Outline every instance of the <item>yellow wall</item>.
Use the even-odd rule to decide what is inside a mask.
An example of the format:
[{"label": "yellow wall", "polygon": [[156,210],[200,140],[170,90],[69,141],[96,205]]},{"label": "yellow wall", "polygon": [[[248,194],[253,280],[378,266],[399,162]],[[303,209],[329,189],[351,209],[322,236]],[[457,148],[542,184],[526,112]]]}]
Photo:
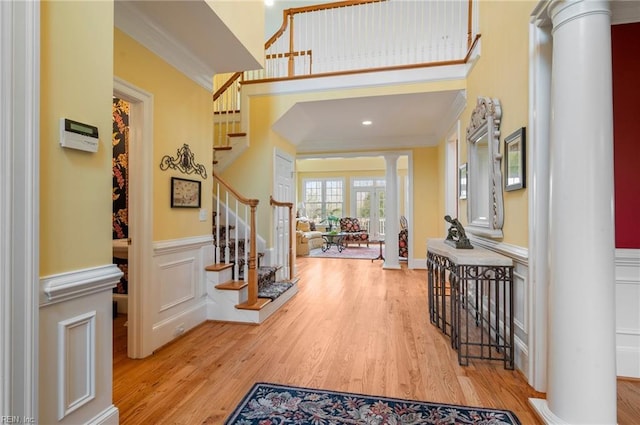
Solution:
[{"label": "yellow wall", "polygon": [[442,179],[441,166],[439,162],[439,155],[437,146],[429,148],[419,148],[413,149],[413,179],[414,183],[413,190],[413,225],[414,229],[410,229],[409,234],[413,239],[409,241],[410,250],[409,254],[410,258],[426,258],[426,239],[442,237],[443,233],[442,200],[441,189],[444,184]]},{"label": "yellow wall", "polygon": [[263,96],[249,98],[251,111],[249,129],[249,139],[250,147],[234,162],[232,166],[222,172],[220,176],[236,190],[245,197],[259,200],[258,211],[258,234],[267,241],[267,246],[272,246],[272,220],[271,209],[269,205],[269,198],[273,193],[274,174],[273,170],[274,152],[276,148],[295,158],[295,148],[288,142],[271,130],[271,126],[274,121],[273,97]]},{"label": "yellow wall", "polygon": [[[537,2],[529,1],[500,2],[489,0],[481,0],[480,5],[480,28],[482,44],[481,56],[467,80],[467,107],[461,117],[463,131],[464,135],[479,96],[499,98],[502,108],[502,115],[500,143],[500,152],[504,151],[503,139],[519,128],[528,126],[528,25],[530,14]],[[505,217],[503,230],[504,236],[503,242],[524,247],[528,246],[528,189],[504,193],[504,205]],[[462,139],[460,145],[460,153],[461,163],[467,162],[467,151],[466,140]],[[466,201],[460,201],[459,208],[461,221],[466,222]]]},{"label": "yellow wall", "polygon": [[[42,276],[111,263],[111,222],[112,208],[111,145],[113,69],[113,2],[66,2],[48,1],[41,4],[41,96],[40,121],[40,272]],[[98,126],[100,138],[98,153],[92,153],[63,148],[59,144],[59,119],[63,117]]]},{"label": "yellow wall", "polygon": [[[118,29],[114,29],[114,74],[153,95],[153,188],[153,236],[154,240],[166,240],[211,234],[212,183],[211,172],[213,157],[212,145],[213,141],[213,105],[210,92],[198,85]],[[170,207],[170,183],[171,176],[202,181],[202,207],[207,209],[207,221],[200,222],[198,209]],[[196,163],[206,166],[208,178],[204,180],[196,174],[187,175],[175,170],[160,171],[159,165],[163,156],[177,157],[177,151],[184,143],[188,144],[195,157]]]}]

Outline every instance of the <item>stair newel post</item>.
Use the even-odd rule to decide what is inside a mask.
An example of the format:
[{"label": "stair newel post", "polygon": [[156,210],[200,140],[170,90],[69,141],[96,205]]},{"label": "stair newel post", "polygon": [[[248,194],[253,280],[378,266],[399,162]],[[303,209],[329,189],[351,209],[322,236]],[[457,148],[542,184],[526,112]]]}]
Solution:
[{"label": "stair newel post", "polygon": [[293,204],[289,204],[288,208],[289,210],[289,250],[288,254],[289,260],[288,259],[289,271],[289,277],[290,281],[293,281],[294,275],[294,257],[293,248],[295,241],[295,224],[294,226],[295,220],[293,210]]},{"label": "stair newel post", "polygon": [[258,300],[258,281],[256,259],[256,252],[257,248],[256,243],[257,238],[256,227],[257,226],[256,213],[257,206],[259,201],[255,199],[249,200],[250,212],[250,218],[251,222],[250,233],[249,266],[248,295],[248,304],[251,305],[256,304]]},{"label": "stair newel post", "polygon": [[[244,224],[245,222],[244,231],[244,246],[250,248],[250,240],[249,229],[246,223],[249,223],[249,216],[248,218],[249,208],[244,204]],[[244,281],[248,281],[248,262],[249,264],[248,257],[249,253],[247,249],[244,249],[243,258],[243,276]]]},{"label": "stair newel post", "polygon": [[216,205],[214,226],[215,232],[215,261],[218,262],[221,257],[220,248],[220,232],[219,221],[218,217],[220,209],[220,184],[216,182]]}]

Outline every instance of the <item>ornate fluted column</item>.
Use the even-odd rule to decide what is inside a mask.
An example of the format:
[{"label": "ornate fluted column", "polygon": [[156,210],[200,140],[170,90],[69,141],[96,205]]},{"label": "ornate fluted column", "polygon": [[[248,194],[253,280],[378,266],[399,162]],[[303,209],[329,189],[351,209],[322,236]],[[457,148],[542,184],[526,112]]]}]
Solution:
[{"label": "ornate fluted column", "polygon": [[399,222],[399,211],[398,207],[399,203],[398,196],[398,170],[397,163],[399,156],[398,154],[385,154],[386,175],[385,214],[386,221],[385,224],[385,259],[383,269],[400,269],[398,244]]},{"label": "ornate fluted column", "polygon": [[592,424],[616,424],[615,305],[613,190],[613,130],[610,10],[608,1],[556,0],[549,3],[547,12],[552,21],[553,46],[550,141],[549,292],[547,398],[533,403],[547,423]]}]

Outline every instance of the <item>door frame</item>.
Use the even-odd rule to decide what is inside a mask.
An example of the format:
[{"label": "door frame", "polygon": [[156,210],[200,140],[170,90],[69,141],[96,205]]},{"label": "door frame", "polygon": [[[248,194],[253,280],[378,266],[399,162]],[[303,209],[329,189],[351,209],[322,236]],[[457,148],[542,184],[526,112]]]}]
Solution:
[{"label": "door frame", "polygon": [[[279,148],[274,148],[273,167],[274,171],[273,192],[278,186],[280,171],[277,165],[279,158],[289,163],[289,176],[284,176],[291,181],[289,192],[285,195],[286,199],[276,199],[279,201],[293,202],[296,209],[295,201],[296,185],[297,183],[294,177],[295,165],[295,158]],[[273,238],[272,245],[277,246],[276,241],[280,240],[281,227],[279,222],[278,215],[273,215]],[[274,252],[275,257],[273,260],[272,264],[276,264],[278,260],[278,252]],[[290,232],[294,232],[293,223],[289,222]],[[294,247],[285,246],[286,250],[280,252],[287,252]],[[289,270],[282,270],[286,277],[289,275]],[[294,267],[294,264],[289,264],[288,267]],[[286,243],[291,244],[290,238]]]},{"label": "door frame", "polygon": [[40,4],[36,2],[0,2],[0,121],[0,228],[3,239],[0,248],[0,342],[0,410],[3,415],[33,418],[38,417],[39,347],[39,232],[40,166],[39,156],[40,146]]},{"label": "door frame", "polygon": [[152,336],[152,321],[151,312],[143,301],[150,298],[150,285],[152,273],[153,229],[153,175],[152,171],[153,151],[153,95],[114,75],[113,95],[130,102],[130,120],[129,133],[130,137],[128,162],[129,168],[129,201],[128,205],[129,223],[129,235],[130,241],[128,259],[129,267],[128,320],[127,353],[129,358],[143,358],[153,353]]}]

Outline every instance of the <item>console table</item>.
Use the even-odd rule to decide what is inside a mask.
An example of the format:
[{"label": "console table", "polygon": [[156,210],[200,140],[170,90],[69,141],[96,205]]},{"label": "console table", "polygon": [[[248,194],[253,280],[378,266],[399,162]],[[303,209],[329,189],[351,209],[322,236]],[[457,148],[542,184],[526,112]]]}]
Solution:
[{"label": "console table", "polygon": [[429,239],[427,243],[428,296],[430,321],[446,335],[450,336],[452,346],[458,353],[459,365],[467,366],[470,359],[502,360],[506,369],[514,369],[513,261],[509,258],[492,251],[476,246],[472,249],[457,249],[445,243],[443,239]]}]

